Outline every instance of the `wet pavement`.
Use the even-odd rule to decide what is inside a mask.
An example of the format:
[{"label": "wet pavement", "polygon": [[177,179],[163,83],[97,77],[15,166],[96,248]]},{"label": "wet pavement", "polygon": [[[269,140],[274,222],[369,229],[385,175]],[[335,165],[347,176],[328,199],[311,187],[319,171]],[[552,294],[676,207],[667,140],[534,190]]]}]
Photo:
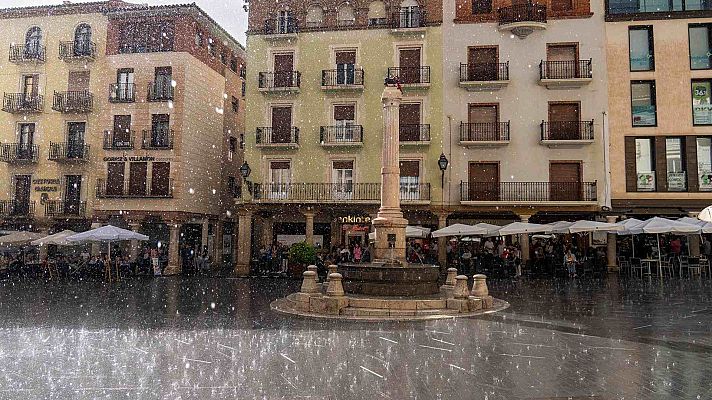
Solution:
[{"label": "wet pavement", "polygon": [[537,399],[569,398],[620,399],[712,399],[712,283],[708,280],[673,280],[669,282],[609,279],[598,281],[553,281],[549,280],[489,281],[491,294],[512,303],[507,311],[480,318],[401,323],[360,323],[295,319],[270,312],[269,302],[299,287],[299,282],[277,279],[174,278],[134,279],[111,285],[94,282],[0,282],[0,399],[87,399],[110,398],[153,399]]}]

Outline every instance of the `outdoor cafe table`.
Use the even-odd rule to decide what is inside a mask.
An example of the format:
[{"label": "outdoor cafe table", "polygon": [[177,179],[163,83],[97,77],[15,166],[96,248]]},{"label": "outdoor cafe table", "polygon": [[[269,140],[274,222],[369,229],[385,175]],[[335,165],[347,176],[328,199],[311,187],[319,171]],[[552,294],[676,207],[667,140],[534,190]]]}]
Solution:
[{"label": "outdoor cafe table", "polygon": [[641,263],[645,264],[647,267],[648,271],[648,275],[652,275],[651,268],[651,264],[657,264],[658,276],[662,277],[662,268],[660,264],[658,259],[641,259]]}]

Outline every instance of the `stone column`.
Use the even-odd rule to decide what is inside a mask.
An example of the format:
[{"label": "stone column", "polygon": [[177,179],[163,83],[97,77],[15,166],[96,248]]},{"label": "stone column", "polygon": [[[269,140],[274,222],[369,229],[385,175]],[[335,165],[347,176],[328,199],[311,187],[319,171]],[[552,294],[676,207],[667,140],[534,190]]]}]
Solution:
[{"label": "stone column", "polygon": [[[690,256],[695,257],[700,257],[700,235],[698,234],[687,235],[688,239],[688,244]],[[692,212],[687,215],[693,218],[697,218],[699,213],[695,212]]]},{"label": "stone column", "polygon": [[[139,254],[139,240],[131,240],[130,245],[130,257],[131,261],[137,261]],[[139,232],[141,226],[141,222],[132,222],[128,224],[130,228],[133,232]]]},{"label": "stone column", "polygon": [[168,266],[164,270],[164,275],[176,275],[182,273],[182,267],[180,253],[180,235],[181,223],[169,223],[169,243]]},{"label": "stone column", "polygon": [[[447,263],[447,237],[439,237],[438,240],[438,262],[441,268],[445,267]],[[447,221],[448,213],[438,213],[438,229],[444,229],[447,225]]]},{"label": "stone column", "polygon": [[245,276],[249,275],[251,258],[252,220],[252,211],[240,211],[238,215],[238,225],[236,233],[236,239],[237,256],[233,273],[238,276]]},{"label": "stone column", "polygon": [[267,217],[262,218],[262,246],[270,246],[273,242],[273,223],[271,218]]},{"label": "stone column", "polygon": [[222,266],[223,239],[223,222],[220,218],[217,222],[215,229],[214,242],[213,250],[212,254],[214,262],[217,266]]},{"label": "stone column", "polygon": [[[521,250],[522,258],[521,263],[522,261],[522,266],[526,266],[529,260],[530,255],[529,244],[529,235],[525,233],[520,235],[519,233],[518,238]],[[520,215],[521,222],[528,223],[531,215]]]},{"label": "stone column", "polygon": [[209,219],[205,218],[202,223],[201,240],[201,244],[200,251],[202,254],[203,248],[207,249],[208,244],[209,226]]},{"label": "stone column", "polygon": [[[92,256],[99,256],[101,251],[101,244],[98,242],[92,242],[91,244],[91,248],[90,252]],[[103,225],[100,223],[92,223],[91,226],[91,230],[96,229],[101,227]]]},{"label": "stone column", "polygon": [[314,222],[315,212],[312,210],[304,210],[303,213],[306,219],[306,223],[305,240],[307,244],[314,245]]},{"label": "stone column", "polygon": [[[608,232],[607,235],[607,266],[609,272],[616,272],[619,268],[617,264],[617,233]],[[616,216],[606,216],[606,223],[615,223],[618,217]]]},{"label": "stone column", "polygon": [[[394,85],[387,85],[384,90],[382,97],[383,115],[383,139],[381,169],[381,202],[377,217],[373,220],[376,236],[374,247],[374,260],[392,260],[405,263],[406,247],[405,228],[408,222],[403,216],[400,206],[400,181],[399,158],[399,109],[402,99],[402,92]],[[389,237],[392,238],[393,244],[389,244]]]}]

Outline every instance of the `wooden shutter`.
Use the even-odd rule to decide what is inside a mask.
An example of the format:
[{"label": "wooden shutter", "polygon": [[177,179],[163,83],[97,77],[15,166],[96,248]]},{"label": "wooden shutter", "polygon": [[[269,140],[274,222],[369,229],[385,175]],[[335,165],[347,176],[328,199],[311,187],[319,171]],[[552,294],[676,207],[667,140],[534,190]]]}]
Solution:
[{"label": "wooden shutter", "polygon": [[549,176],[550,184],[550,200],[557,201],[571,201],[580,200],[582,196],[581,188],[581,164],[576,162],[551,162]]},{"label": "wooden shutter", "polygon": [[292,111],[291,107],[272,107],[272,132],[271,143],[290,143],[291,135],[291,125]]},{"label": "wooden shutter", "polygon": [[114,129],[113,134],[114,140],[114,144],[119,143],[128,143],[130,140],[131,115],[114,115]]},{"label": "wooden shutter", "polygon": [[106,195],[119,195],[123,194],[125,162],[109,162],[107,168]]},{"label": "wooden shutter", "polygon": [[355,120],[355,107],[352,105],[335,105],[334,108],[334,119],[337,120],[351,120],[351,121]]},{"label": "wooden shutter", "polygon": [[400,177],[419,177],[419,161],[415,160],[408,160],[406,161],[400,161]]},{"label": "wooden shutter", "polygon": [[151,195],[156,196],[165,196],[169,194],[170,176],[170,162],[152,162],[151,187]]},{"label": "wooden shutter", "polygon": [[547,45],[547,61],[573,61],[577,59],[577,55],[578,51],[576,45]]},{"label": "wooden shutter", "polygon": [[270,169],[274,170],[283,169],[290,169],[290,162],[288,161],[272,161],[270,164]]},{"label": "wooden shutter", "polygon": [[353,161],[334,161],[333,164],[333,169],[353,169]]},{"label": "wooden shutter", "polygon": [[470,163],[468,173],[469,185],[468,195],[469,200],[484,201],[494,201],[499,199],[499,167],[498,163]]},{"label": "wooden shutter", "polygon": [[469,107],[469,118],[468,122],[473,123],[494,123],[498,122],[498,114],[497,105],[483,105],[471,104]]},{"label": "wooden shutter", "polygon": [[70,71],[68,81],[68,91],[84,91],[89,89],[90,73],[89,71]]},{"label": "wooden shutter", "polygon": [[142,196],[146,194],[147,172],[147,162],[131,162],[129,170],[129,194],[136,196]]},{"label": "wooden shutter", "polygon": [[685,168],[687,173],[687,183],[688,191],[693,192],[699,191],[699,185],[697,151],[697,136],[684,136],[684,150],[686,166]]},{"label": "wooden shutter", "polygon": [[655,173],[656,179],[656,190],[660,192],[667,192],[667,171],[666,148],[666,137],[655,137],[654,140]]},{"label": "wooden shutter", "polygon": [[624,164],[625,168],[625,172],[626,192],[637,192],[637,180],[636,157],[636,152],[635,137],[625,137],[624,142],[624,155],[625,159]]},{"label": "wooden shutter", "polygon": [[336,64],[356,64],[356,52],[354,51],[337,51],[335,55],[336,55]]}]

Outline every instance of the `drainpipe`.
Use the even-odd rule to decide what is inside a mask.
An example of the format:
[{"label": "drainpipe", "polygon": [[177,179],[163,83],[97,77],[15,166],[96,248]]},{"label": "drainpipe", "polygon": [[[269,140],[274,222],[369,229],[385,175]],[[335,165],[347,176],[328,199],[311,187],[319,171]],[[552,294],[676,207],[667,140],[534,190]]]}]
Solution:
[{"label": "drainpipe", "polygon": [[605,173],[604,178],[604,202],[603,207],[610,211],[612,207],[611,196],[611,179],[610,156],[610,133],[609,129],[608,116],[606,111],[602,111],[603,130],[603,153],[604,169]]}]

